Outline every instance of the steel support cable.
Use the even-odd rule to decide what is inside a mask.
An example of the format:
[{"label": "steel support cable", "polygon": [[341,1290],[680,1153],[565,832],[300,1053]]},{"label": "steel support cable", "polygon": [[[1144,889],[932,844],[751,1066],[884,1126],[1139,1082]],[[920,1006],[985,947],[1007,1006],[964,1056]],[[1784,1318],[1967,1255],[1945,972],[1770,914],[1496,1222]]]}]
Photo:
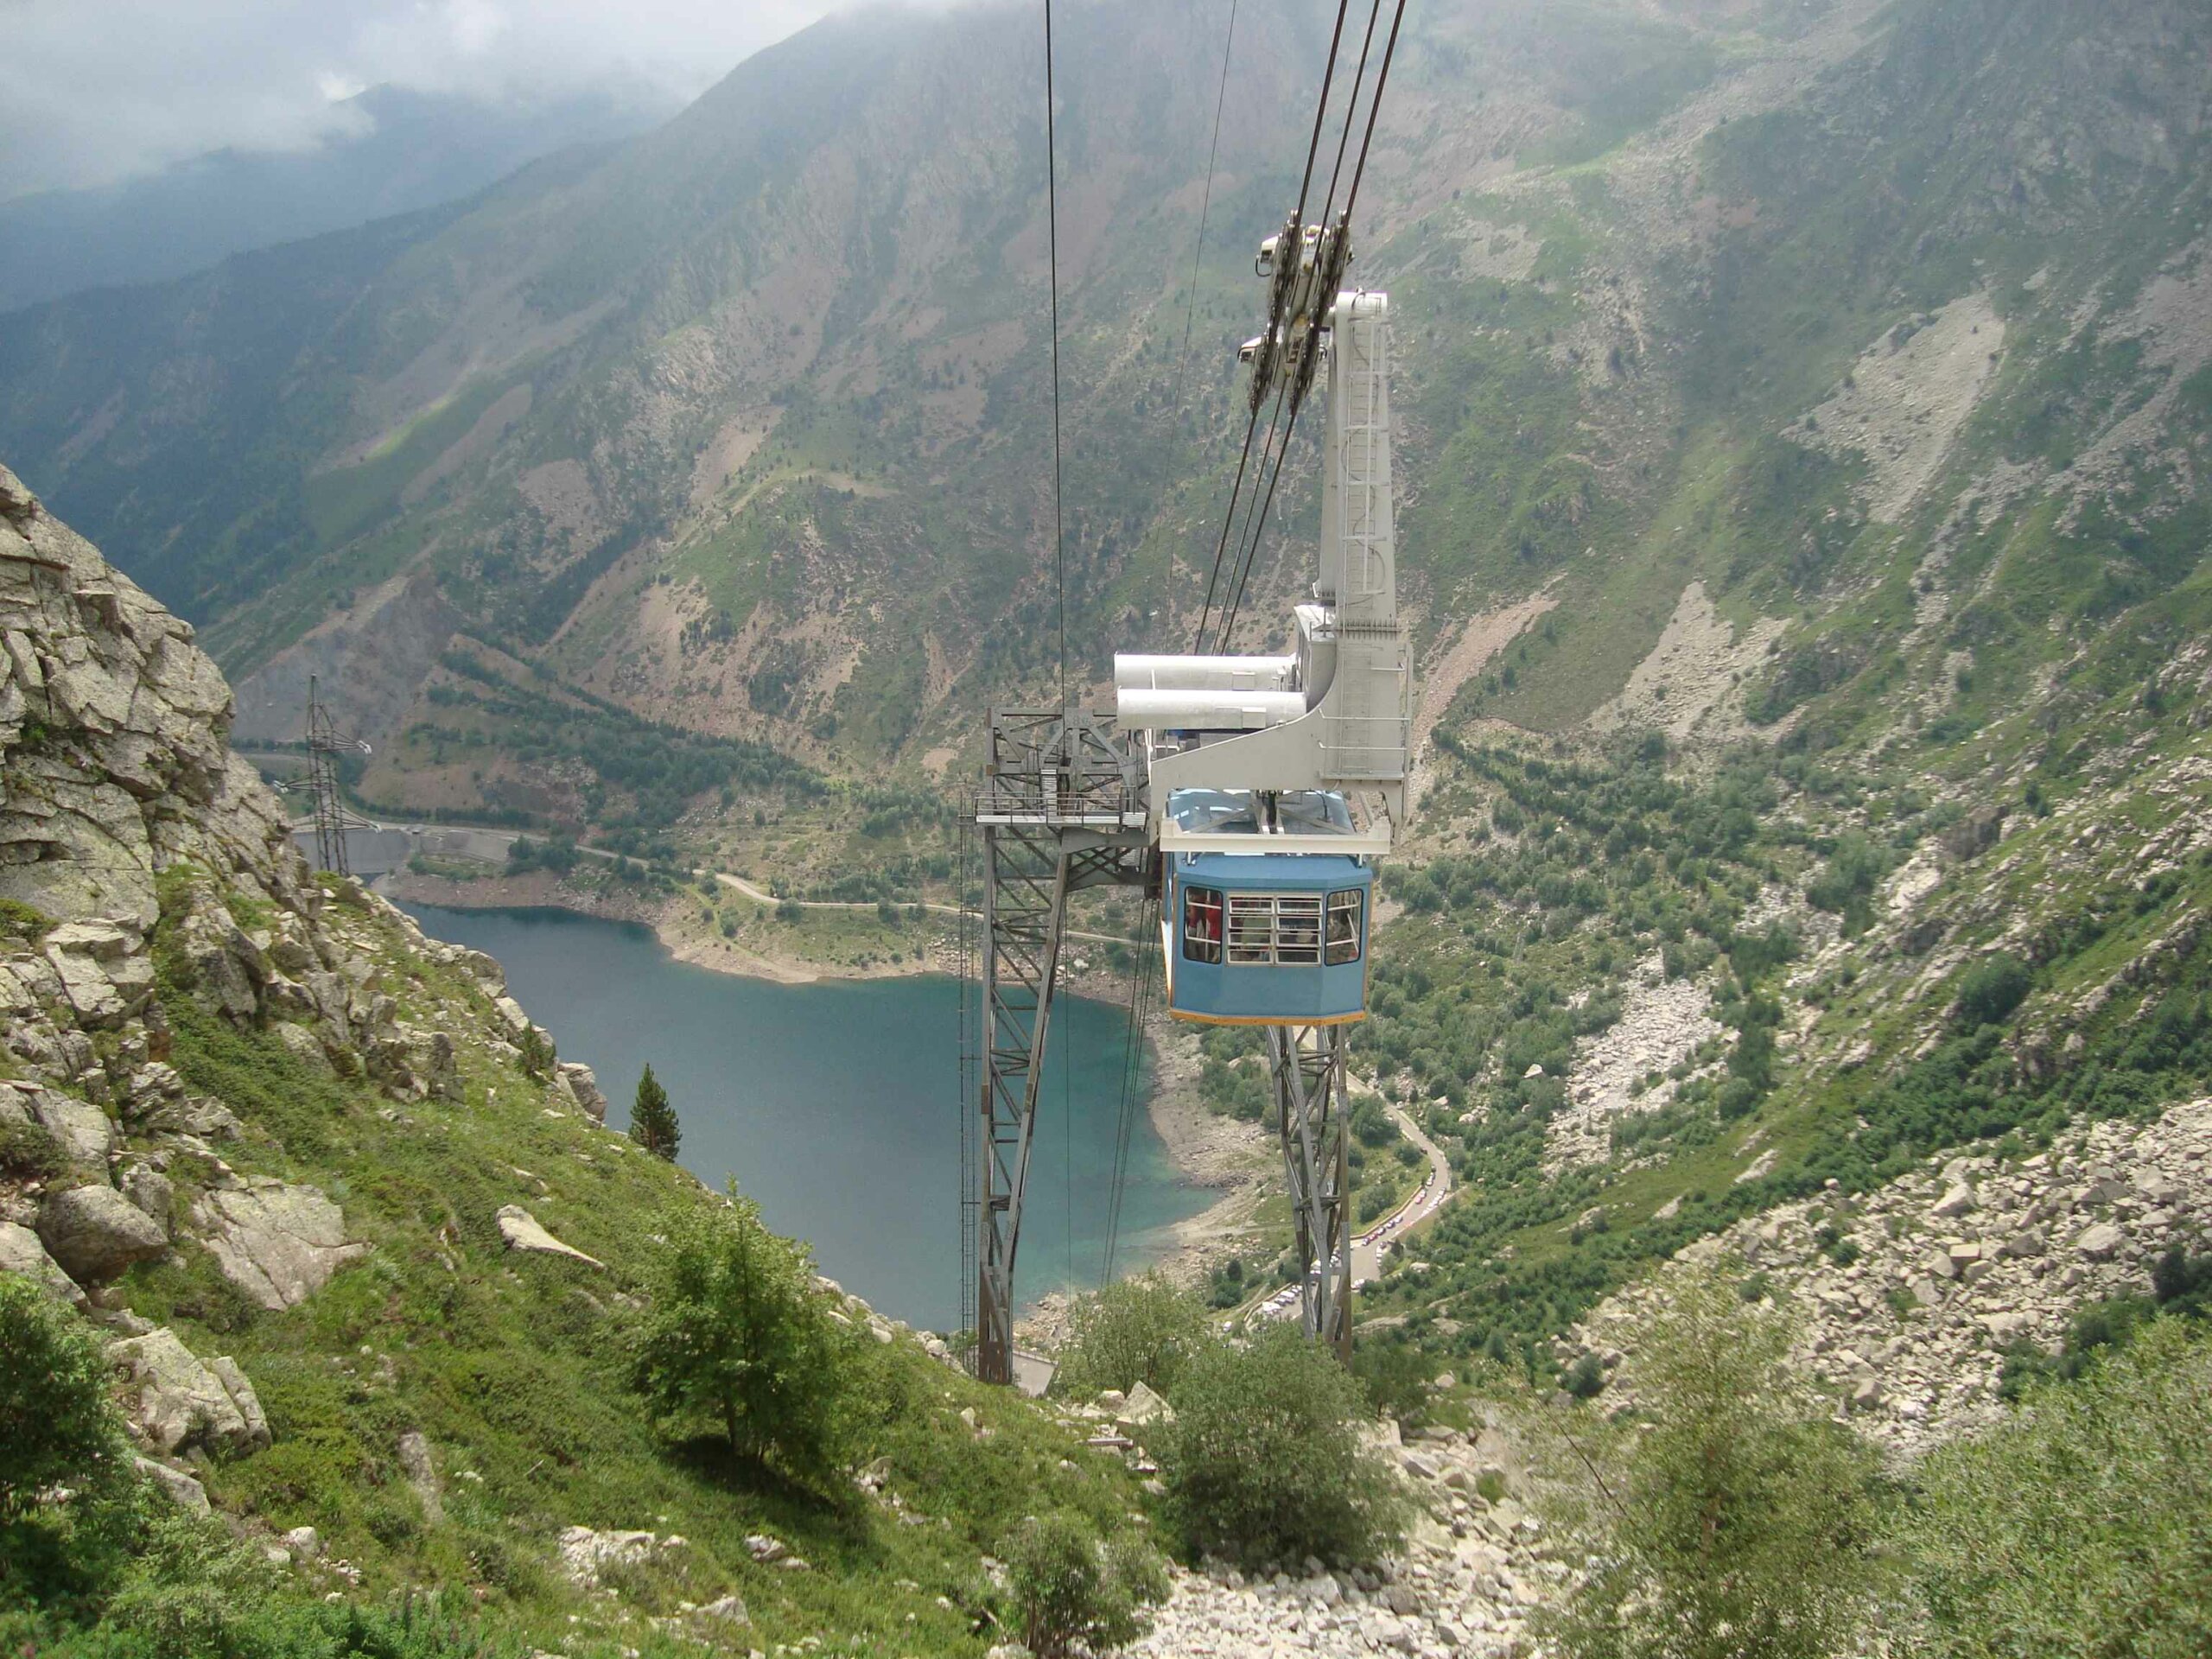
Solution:
[{"label": "steel support cable", "polygon": [[[1123,1084],[1101,1282],[1111,1282],[1118,1249],[1118,1239],[1139,1086],[1141,1083],[1144,1035],[1147,1025],[1154,978],[1154,960],[1141,938],[1133,973],[1128,1032],[1125,1041]],[[1154,898],[1140,917],[1140,933],[1158,932],[1159,901]]]},{"label": "steel support cable", "polygon": [[1206,594],[1192,647],[1193,652],[1203,652],[1205,631],[1211,612],[1230,530],[1235,519],[1236,506],[1251,452],[1252,442],[1257,429],[1258,408],[1255,406],[1250,413],[1242,453],[1209,577]]},{"label": "steel support cable", "polygon": [[[1366,164],[1377,118],[1402,21],[1405,0],[1398,0],[1374,92],[1371,95],[1363,142],[1348,188],[1343,218],[1348,233],[1351,215]],[[1225,653],[1229,650],[1230,639],[1257,546],[1256,535],[1243,565],[1243,575],[1234,583],[1217,651]],[[1281,457],[1278,456],[1274,473],[1270,478],[1259,520],[1262,533],[1280,474]],[[1347,112],[1345,133],[1356,114],[1356,106]],[[1283,452],[1287,454],[1291,434],[1286,432]],[[1309,336],[1309,346],[1318,341],[1318,334]],[[1292,425],[1294,429],[1297,408],[1292,410]],[[1333,206],[1334,181],[1332,177],[1330,206]],[[1362,73],[1367,51],[1363,46],[1362,58]]]},{"label": "steel support cable", "polygon": [[[1241,589],[1240,570],[1246,567],[1249,558],[1249,542],[1257,508],[1259,480],[1268,471],[1269,456],[1274,454],[1290,382],[1287,380],[1279,383],[1267,433],[1261,446],[1259,468],[1254,473],[1255,493],[1244,499],[1244,522],[1236,538],[1236,548],[1229,560],[1229,583],[1224,591],[1223,619],[1225,631],[1234,601]],[[1207,649],[1202,642],[1199,648],[1202,654]],[[1213,651],[1222,650],[1217,639]]]},{"label": "steel support cable", "polygon": [[1256,527],[1252,535],[1230,604],[1226,610],[1216,647],[1217,654],[1229,653],[1234,629],[1271,505],[1294,432],[1298,408],[1293,407],[1289,429],[1286,429],[1283,443],[1260,505]]},{"label": "steel support cable", "polygon": [[[1289,419],[1283,428],[1281,447],[1274,450],[1274,464],[1255,511],[1247,511],[1248,535],[1240,539],[1241,558],[1232,565],[1233,582],[1224,606],[1223,623],[1214,648],[1217,654],[1227,654],[1279,479],[1293,438],[1302,400],[1294,399],[1289,403]],[[1280,415],[1288,391],[1305,378],[1309,365],[1306,359],[1318,350],[1319,329],[1309,331],[1300,362],[1279,389],[1276,412]],[[1262,469],[1266,467],[1266,454],[1263,451]],[[1274,430],[1271,423],[1271,444]]]},{"label": "steel support cable", "polygon": [[1370,18],[1362,44],[1359,60],[1349,99],[1323,210],[1319,222],[1325,226],[1328,224],[1350,134],[1357,116],[1357,101],[1371,47],[1372,38],[1382,0],[1371,0]]},{"label": "steel support cable", "polygon": [[1130,1124],[1133,1090],[1130,1077],[1137,1038],[1138,1007],[1147,957],[1141,950],[1133,957],[1130,971],[1128,1009],[1124,1037],[1123,1068],[1116,1126],[1116,1155],[1109,1183],[1108,1210],[1101,1268],[1101,1285],[1111,1281],[1113,1262],[1116,1249],[1119,1217],[1126,1171],[1125,1146]]},{"label": "steel support cable", "polygon": [[1195,296],[1210,210],[1211,188],[1216,168],[1227,82],[1231,60],[1238,0],[1230,0],[1227,32],[1202,200],[1201,214],[1197,232],[1188,299],[1185,332],[1179,360],[1177,407],[1179,410],[1187,385],[1188,360],[1195,314]]},{"label": "steel support cable", "polygon": [[1059,329],[1058,305],[1056,148],[1052,0],[1044,0],[1045,47],[1048,165],[1048,284],[1051,323],[1052,410],[1053,464],[1053,510],[1060,698],[1063,710],[1068,706],[1065,555],[1063,515]]},{"label": "steel support cable", "polygon": [[[1283,462],[1294,434],[1295,421],[1302,404],[1302,397],[1292,404],[1290,428],[1285,431],[1282,446],[1265,491],[1265,501],[1257,516],[1258,527],[1231,566],[1232,577],[1218,651],[1225,652],[1243,597]],[[1382,0],[1373,0],[1340,130],[1339,140],[1319,224],[1325,230],[1331,222],[1336,193],[1351,133],[1358,119],[1357,100],[1370,57]],[[1310,332],[1298,366],[1289,384],[1302,385],[1318,340],[1318,323]],[[1262,450],[1262,471],[1267,470],[1266,450]],[[1252,515],[1247,512],[1248,527],[1253,523]]]},{"label": "steel support cable", "polygon": [[[1325,119],[1349,0],[1339,0],[1328,55],[1317,99],[1316,110],[1294,222],[1301,223]],[[1193,648],[1197,652],[1204,651],[1204,637],[1231,526],[1235,521],[1257,419],[1256,406],[1249,420],[1243,453],[1224,519]],[[1296,259],[1301,252],[1295,238],[1287,257]],[[1269,317],[1270,328],[1276,320]]]},{"label": "steel support cable", "polygon": [[[1160,965],[1141,940],[1137,957],[1138,972],[1135,1007],[1132,1021],[1133,1041],[1124,1055],[1127,1063],[1125,1104],[1117,1149],[1117,1165],[1108,1248],[1108,1278],[1118,1250],[1118,1240],[1129,1147],[1138,1091],[1142,1080],[1143,1046]],[[1157,936],[1160,906],[1156,895],[1142,912],[1139,931]]]},{"label": "steel support cable", "polygon": [[1405,9],[1405,0],[1397,0],[1392,26],[1370,105],[1362,145],[1348,190],[1344,215],[1348,226],[1365,167]]},{"label": "steel support cable", "polygon": [[[1309,143],[1309,151],[1299,197],[1297,214],[1301,224],[1334,74],[1349,0],[1339,0],[1327,60],[1318,99],[1314,123]],[[1294,247],[1287,251],[1294,257],[1300,251]]]}]

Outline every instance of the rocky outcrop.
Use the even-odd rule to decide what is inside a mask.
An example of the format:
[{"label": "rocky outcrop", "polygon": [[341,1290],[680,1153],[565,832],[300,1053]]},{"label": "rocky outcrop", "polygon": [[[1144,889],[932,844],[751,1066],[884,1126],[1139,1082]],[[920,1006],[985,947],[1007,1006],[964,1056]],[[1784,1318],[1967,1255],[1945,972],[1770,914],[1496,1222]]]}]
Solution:
[{"label": "rocky outcrop", "polygon": [[[6,752],[9,786],[0,802],[0,895],[64,921],[96,919],[149,928],[156,918],[156,872],[183,859],[219,871],[250,870],[298,903],[300,872],[281,810],[250,768],[227,748],[231,695],[214,664],[193,645],[193,630],[107,564],[91,545],[47,514],[13,474],[0,467],[0,751]],[[60,954],[79,954],[73,940]]]},{"label": "rocky outcrop", "polygon": [[260,1178],[207,1193],[196,1208],[195,1219],[224,1275],[261,1307],[275,1312],[294,1306],[326,1283],[338,1268],[365,1253],[366,1244],[346,1240],[342,1211],[316,1188]]},{"label": "rocky outcrop", "polygon": [[59,1298],[81,1306],[86,1300],[84,1291],[48,1252],[39,1236],[29,1229],[11,1222],[0,1222],[0,1271],[22,1274]]},{"label": "rocky outcrop", "polygon": [[579,1062],[561,1062],[557,1067],[556,1089],[565,1088],[576,1107],[594,1122],[604,1123],[608,1103],[596,1080],[594,1072],[590,1066]]},{"label": "rocky outcrop", "polygon": [[159,1460],[141,1455],[134,1459],[137,1472],[181,1509],[198,1514],[207,1515],[212,1509],[204,1486],[196,1478]]},{"label": "rocky outcrop", "polygon": [[684,1549],[687,1541],[678,1535],[664,1538],[646,1530],[596,1530],[578,1524],[563,1529],[558,1538],[558,1555],[564,1573],[579,1588],[595,1588],[604,1569],[643,1566],[665,1553]]},{"label": "rocky outcrop", "polygon": [[151,1450],[166,1457],[194,1446],[217,1452],[238,1452],[267,1446],[271,1433],[255,1391],[241,1370],[227,1356],[203,1363],[166,1326],[143,1335],[112,1342],[108,1350],[130,1400],[130,1420],[133,1433]]},{"label": "rocky outcrop", "polygon": [[[2212,1099],[2175,1105],[2150,1125],[2105,1121],[2070,1133],[2049,1152],[2017,1160],[1948,1155],[1859,1200],[1837,1193],[1777,1209],[1687,1249],[1677,1260],[1695,1262],[1732,1252],[1802,1322],[1795,1362],[1823,1382],[1859,1426],[1904,1454],[1995,1420],[2006,1350],[2020,1345],[2056,1353],[2079,1308],[2099,1299],[2151,1293],[2152,1265],[2169,1249],[2212,1249]],[[1639,1314],[1667,1290],[1668,1269],[1604,1305],[1577,1334],[1577,1345],[1618,1354]],[[1632,1353],[1619,1392],[1633,1389]]]},{"label": "rocky outcrop", "polygon": [[78,1283],[90,1286],[113,1279],[133,1263],[161,1256],[170,1243],[164,1229],[118,1192],[107,1186],[80,1186],[48,1196],[38,1211],[37,1234],[48,1254]]}]

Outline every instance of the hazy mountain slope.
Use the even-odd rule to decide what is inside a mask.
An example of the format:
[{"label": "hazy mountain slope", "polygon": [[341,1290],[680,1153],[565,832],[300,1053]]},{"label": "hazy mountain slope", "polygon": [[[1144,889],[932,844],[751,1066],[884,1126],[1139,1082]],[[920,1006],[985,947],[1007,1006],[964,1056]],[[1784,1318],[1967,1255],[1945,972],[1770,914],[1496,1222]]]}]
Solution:
[{"label": "hazy mountain slope", "polygon": [[98,188],[45,192],[0,203],[0,312],[92,288],[169,281],[235,254],[437,206],[471,194],[535,159],[577,144],[602,144],[635,133],[671,112],[665,102],[645,89],[586,91],[538,101],[505,103],[378,86],[344,102],[339,112],[355,124],[319,145],[298,152],[218,151],[174,165],[153,175]]},{"label": "hazy mountain slope", "polygon": [[[1599,206],[1674,282],[1649,371],[1671,382],[1674,451],[1643,527],[1597,561],[1515,547],[1484,571],[1503,599],[1548,584],[1437,723],[1421,855],[1388,884],[1408,912],[1384,936],[1369,1051],[1453,1138],[1468,1192],[1374,1309],[1440,1346],[1549,1360],[1559,1325],[1678,1247],[1721,1230],[1759,1249],[1768,1207],[1809,1198],[1790,1256],[1794,1287],[1859,1338],[1961,1373],[1961,1399],[1986,1403],[2014,1337],[2045,1338],[2093,1263],[2111,1261],[2134,1294],[2158,1251],[2203,1248],[2202,1221],[2120,1187],[2087,1198],[2070,1183],[2084,1125],[2105,1118],[2144,1127],[2095,1135],[2151,1163],[2182,1158],[2196,1130],[2174,1115],[2211,1082],[2205,541],[2200,473],[2208,431],[2203,26],[2191,13],[1957,5],[1889,13],[1878,50],[1836,67],[1795,107],[1674,146],[1662,126],[1608,168]],[[2017,1254],[2012,1302],[1954,1285],[1908,1251],[1854,1274],[1853,1232],[1888,1218],[1926,1243]],[[2009,1197],[1984,1217],[1896,1196],[1963,1151]],[[1862,1402],[1916,1421],[1929,1396],[1918,1383]],[[2120,1242],[2075,1243],[2119,1200]]]},{"label": "hazy mountain slope", "polygon": [[[2005,703],[2056,647],[2055,614],[2090,632],[2190,569],[2187,512],[2126,528],[2133,492],[2186,505],[2203,325],[2194,272],[2205,80],[2191,12],[1938,3],[1437,8],[1408,31],[1363,202],[1363,276],[1396,300],[1406,582],[1433,649],[1432,705],[1553,729],[1590,717],[1721,734],[1852,683],[1816,721],[1871,737],[1903,712],[1876,693],[1908,676],[1929,720]],[[246,728],[289,735],[302,664],[355,679],[359,701],[396,730],[372,785],[395,804],[460,740],[498,748],[513,718],[441,678],[433,635],[443,619],[562,682],[677,723],[767,741],[839,770],[954,753],[983,700],[1042,682],[1057,637],[1048,550],[1037,45],[1004,10],[833,21],[750,62],[679,118],[594,167],[533,168],[467,210],[246,261],[110,315],[88,301],[36,311],[10,340],[0,425],[30,470],[160,589],[210,621],[210,641],[245,680]],[[1189,365],[1179,302],[1197,213],[1220,22],[1165,8],[1074,12],[1064,34],[1063,221],[1071,642],[1092,677],[1112,647],[1174,641],[1194,613],[1239,430],[1226,346],[1252,325],[1247,250],[1292,199],[1325,13],[1260,20],[1241,36]],[[1278,613],[1310,508],[1310,449],[1288,472],[1249,615]],[[1479,673],[1467,622],[1541,594],[1549,615]],[[346,654],[394,594],[410,594],[404,652]],[[256,678],[336,605],[369,607]],[[1961,630],[2005,646],[1962,677]],[[480,785],[502,800],[529,784],[509,766]]]},{"label": "hazy mountain slope", "polygon": [[[287,279],[252,259],[150,305],[149,335],[113,350],[84,305],[37,312],[17,336],[5,423],[29,465],[165,593],[212,619],[226,660],[250,669],[315,622],[327,603],[428,556],[453,600],[503,645],[534,652],[598,582],[554,656],[563,672],[699,721],[761,731],[804,747],[836,728],[857,754],[888,748],[965,673],[967,700],[1041,664],[1042,260],[1035,42],[991,10],[931,19],[898,15],[823,26],[747,65],[683,118],[582,176],[524,175],[461,219],[343,241],[325,256],[357,285],[321,315],[269,328],[266,356],[207,349],[211,319],[262,317],[261,293]],[[1326,18],[1315,9],[1253,23],[1241,40],[1213,203],[1204,317],[1186,376],[1176,302],[1198,212],[1219,23],[1165,9],[1075,14],[1064,33],[1066,310],[1075,639],[1103,663],[1108,618],[1196,605],[1192,576],[1229,448],[1226,346],[1249,327],[1249,247],[1289,200]],[[1378,173],[1409,171],[1391,145],[1430,146],[1438,111],[1449,116],[1452,176],[1472,175],[1632,69],[1625,54],[1549,61],[1560,27],[1511,14],[1466,43],[1446,33],[1408,41]],[[168,431],[144,387],[195,372],[236,424],[219,451]],[[132,484],[171,464],[236,515],[175,537],[171,505]],[[634,588],[658,566],[676,579],[655,608]],[[1205,416],[1194,428],[1160,416],[1179,397]],[[601,581],[627,548],[652,550]]]}]

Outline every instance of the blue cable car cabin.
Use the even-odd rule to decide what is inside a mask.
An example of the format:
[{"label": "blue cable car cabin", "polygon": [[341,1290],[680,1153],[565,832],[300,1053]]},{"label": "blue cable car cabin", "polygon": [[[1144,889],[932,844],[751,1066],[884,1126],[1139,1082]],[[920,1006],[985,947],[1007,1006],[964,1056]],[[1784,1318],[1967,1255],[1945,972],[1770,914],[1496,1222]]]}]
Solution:
[{"label": "blue cable car cabin", "polygon": [[1314,1026],[1347,1023],[1364,1018],[1366,995],[1366,930],[1375,872],[1357,856],[1310,852],[1270,853],[1264,849],[1271,832],[1308,836],[1351,833],[1351,820],[1341,796],[1317,790],[1262,797],[1249,791],[1189,789],[1175,791],[1167,811],[1182,830],[1211,835],[1250,835],[1252,852],[1169,852],[1166,860],[1161,912],[1168,1012],[1175,1018],[1204,1023]]}]

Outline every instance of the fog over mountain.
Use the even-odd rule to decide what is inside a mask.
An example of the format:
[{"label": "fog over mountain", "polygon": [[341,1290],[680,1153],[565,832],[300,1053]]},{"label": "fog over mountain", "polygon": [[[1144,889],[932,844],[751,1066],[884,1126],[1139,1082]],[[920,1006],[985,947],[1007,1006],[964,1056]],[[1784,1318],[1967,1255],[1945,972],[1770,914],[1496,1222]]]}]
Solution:
[{"label": "fog over mountain", "polygon": [[93,287],[145,283],[185,276],[228,256],[442,204],[481,189],[530,162],[575,145],[603,143],[636,133],[673,113],[678,100],[653,85],[566,92],[543,99],[500,101],[380,86],[330,105],[344,124],[296,149],[220,149],[116,184],[28,194],[0,204],[0,311]]},{"label": "fog over mountain", "polygon": [[336,0],[306,6],[289,0],[231,0],[181,6],[161,0],[107,0],[92,7],[59,0],[17,0],[0,10],[0,57],[11,66],[10,97],[0,108],[0,202],[26,194],[113,186],[218,153],[300,153],[334,137],[365,136],[377,111],[348,101],[372,86],[509,107],[556,106],[565,99],[618,87],[630,102],[674,102],[692,97],[745,57],[823,14],[824,0],[642,0],[620,5],[599,0]]}]

